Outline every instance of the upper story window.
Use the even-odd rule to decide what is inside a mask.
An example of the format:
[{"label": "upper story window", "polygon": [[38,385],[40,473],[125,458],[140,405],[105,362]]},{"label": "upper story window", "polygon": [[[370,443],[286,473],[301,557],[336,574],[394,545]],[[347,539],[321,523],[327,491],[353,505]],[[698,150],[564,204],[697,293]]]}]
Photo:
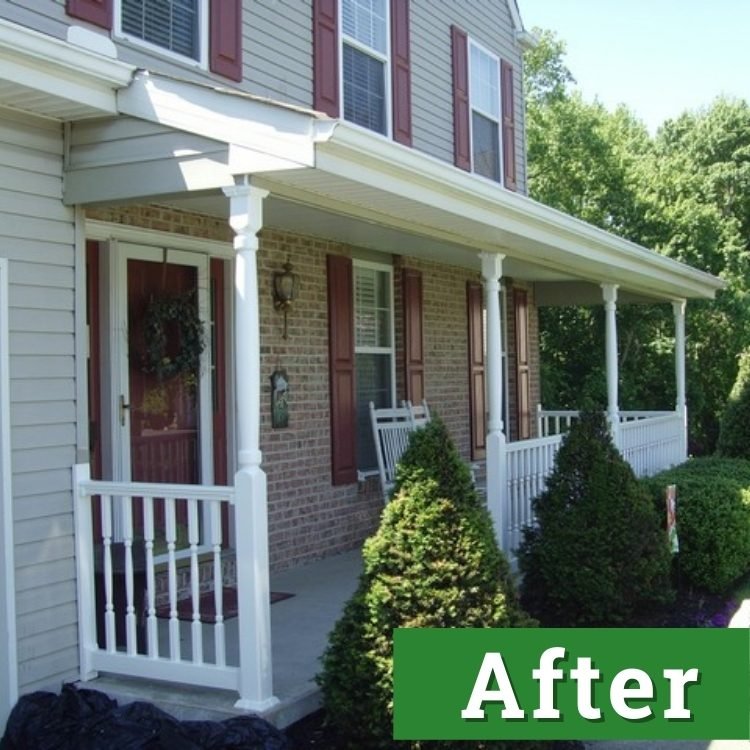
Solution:
[{"label": "upper story window", "polygon": [[454,25],[451,29],[454,145],[454,162],[459,168],[476,173],[494,181],[503,183],[507,189],[517,190],[516,158],[517,152],[515,97],[514,90],[516,82],[513,65],[470,39],[466,32]]},{"label": "upper story window", "polygon": [[412,146],[410,0],[312,0],[313,52],[313,107],[333,118],[342,118],[407,146]]},{"label": "upper story window", "polygon": [[389,0],[341,0],[343,105],[344,119],[385,135],[388,131],[389,113],[390,66],[389,61]]},{"label": "upper story window", "polygon": [[122,35],[176,55],[204,65],[206,61],[207,45],[207,0],[119,0],[118,29]]},{"label": "upper story window", "polygon": [[469,62],[470,73],[469,78],[469,87],[471,118],[472,167],[474,172],[499,182],[501,173],[500,140],[500,98],[499,59],[479,46],[471,40],[469,46],[470,51]]}]

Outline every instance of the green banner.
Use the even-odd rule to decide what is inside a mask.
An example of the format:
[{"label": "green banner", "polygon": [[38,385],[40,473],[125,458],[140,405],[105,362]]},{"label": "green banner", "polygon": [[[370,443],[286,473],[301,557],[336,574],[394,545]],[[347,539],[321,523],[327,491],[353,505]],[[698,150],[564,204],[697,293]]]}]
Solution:
[{"label": "green banner", "polygon": [[750,739],[750,630],[741,629],[528,629],[397,629],[394,633],[394,738],[398,740],[470,739]]}]

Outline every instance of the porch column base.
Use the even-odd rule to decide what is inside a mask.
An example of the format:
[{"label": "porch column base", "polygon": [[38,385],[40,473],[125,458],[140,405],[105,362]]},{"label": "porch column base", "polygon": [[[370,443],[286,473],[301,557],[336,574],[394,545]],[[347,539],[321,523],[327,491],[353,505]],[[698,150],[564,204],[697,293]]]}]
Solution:
[{"label": "porch column base", "polygon": [[236,556],[239,625],[238,630],[240,671],[238,688],[240,697],[235,707],[256,711],[267,710],[279,702],[273,694],[270,607],[270,596],[266,476],[258,465],[240,469],[235,475],[235,522],[237,531]]},{"label": "porch column base", "polygon": [[489,433],[487,437],[486,454],[487,501],[489,513],[493,523],[496,539],[501,550],[507,552],[506,530],[504,524],[507,517],[507,473],[505,449],[506,442],[504,434],[498,431]]}]

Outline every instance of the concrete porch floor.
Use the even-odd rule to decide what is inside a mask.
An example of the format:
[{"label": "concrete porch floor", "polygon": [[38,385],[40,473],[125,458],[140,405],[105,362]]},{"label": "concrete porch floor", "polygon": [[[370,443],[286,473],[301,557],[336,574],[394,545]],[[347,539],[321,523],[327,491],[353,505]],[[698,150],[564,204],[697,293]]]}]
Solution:
[{"label": "concrete porch floor", "polygon": [[[320,691],[314,681],[329,633],[342,611],[345,603],[355,590],[361,568],[361,553],[358,549],[271,575],[271,591],[293,593],[291,598],[276,602],[271,607],[273,682],[274,694],[281,702],[264,717],[282,729],[321,707]],[[238,695],[234,692],[99,673],[99,677],[80,686],[101,691],[123,703],[141,700],[151,702],[181,720],[221,720],[242,713],[233,707]],[[238,617],[226,621],[227,661],[230,665],[238,664],[237,632]],[[184,656],[190,655],[190,632],[188,623],[181,623],[181,639]],[[206,637],[204,647],[206,660],[212,660],[212,638]],[[161,653],[166,653],[166,643],[159,648]]]}]

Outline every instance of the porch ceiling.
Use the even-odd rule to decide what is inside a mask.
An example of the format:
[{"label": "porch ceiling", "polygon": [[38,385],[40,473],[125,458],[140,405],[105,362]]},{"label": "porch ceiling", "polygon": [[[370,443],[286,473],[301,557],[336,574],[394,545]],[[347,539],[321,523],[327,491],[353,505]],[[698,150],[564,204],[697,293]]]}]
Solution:
[{"label": "porch ceiling", "polygon": [[503,274],[554,286],[540,294],[547,304],[570,303],[569,290],[596,301],[601,283],[620,284],[622,301],[711,298],[724,286],[721,280],[622,239],[422,153],[346,123],[332,121],[310,111],[148,74],[139,76],[119,98],[120,111],[130,116],[73,132],[69,170],[66,176],[66,200],[71,203],[154,200],[226,217],[229,207],[220,190],[245,174],[271,194],[264,212],[266,225],[348,242],[354,245],[399,254],[409,254],[479,270],[479,251],[499,252],[506,256]]}]

